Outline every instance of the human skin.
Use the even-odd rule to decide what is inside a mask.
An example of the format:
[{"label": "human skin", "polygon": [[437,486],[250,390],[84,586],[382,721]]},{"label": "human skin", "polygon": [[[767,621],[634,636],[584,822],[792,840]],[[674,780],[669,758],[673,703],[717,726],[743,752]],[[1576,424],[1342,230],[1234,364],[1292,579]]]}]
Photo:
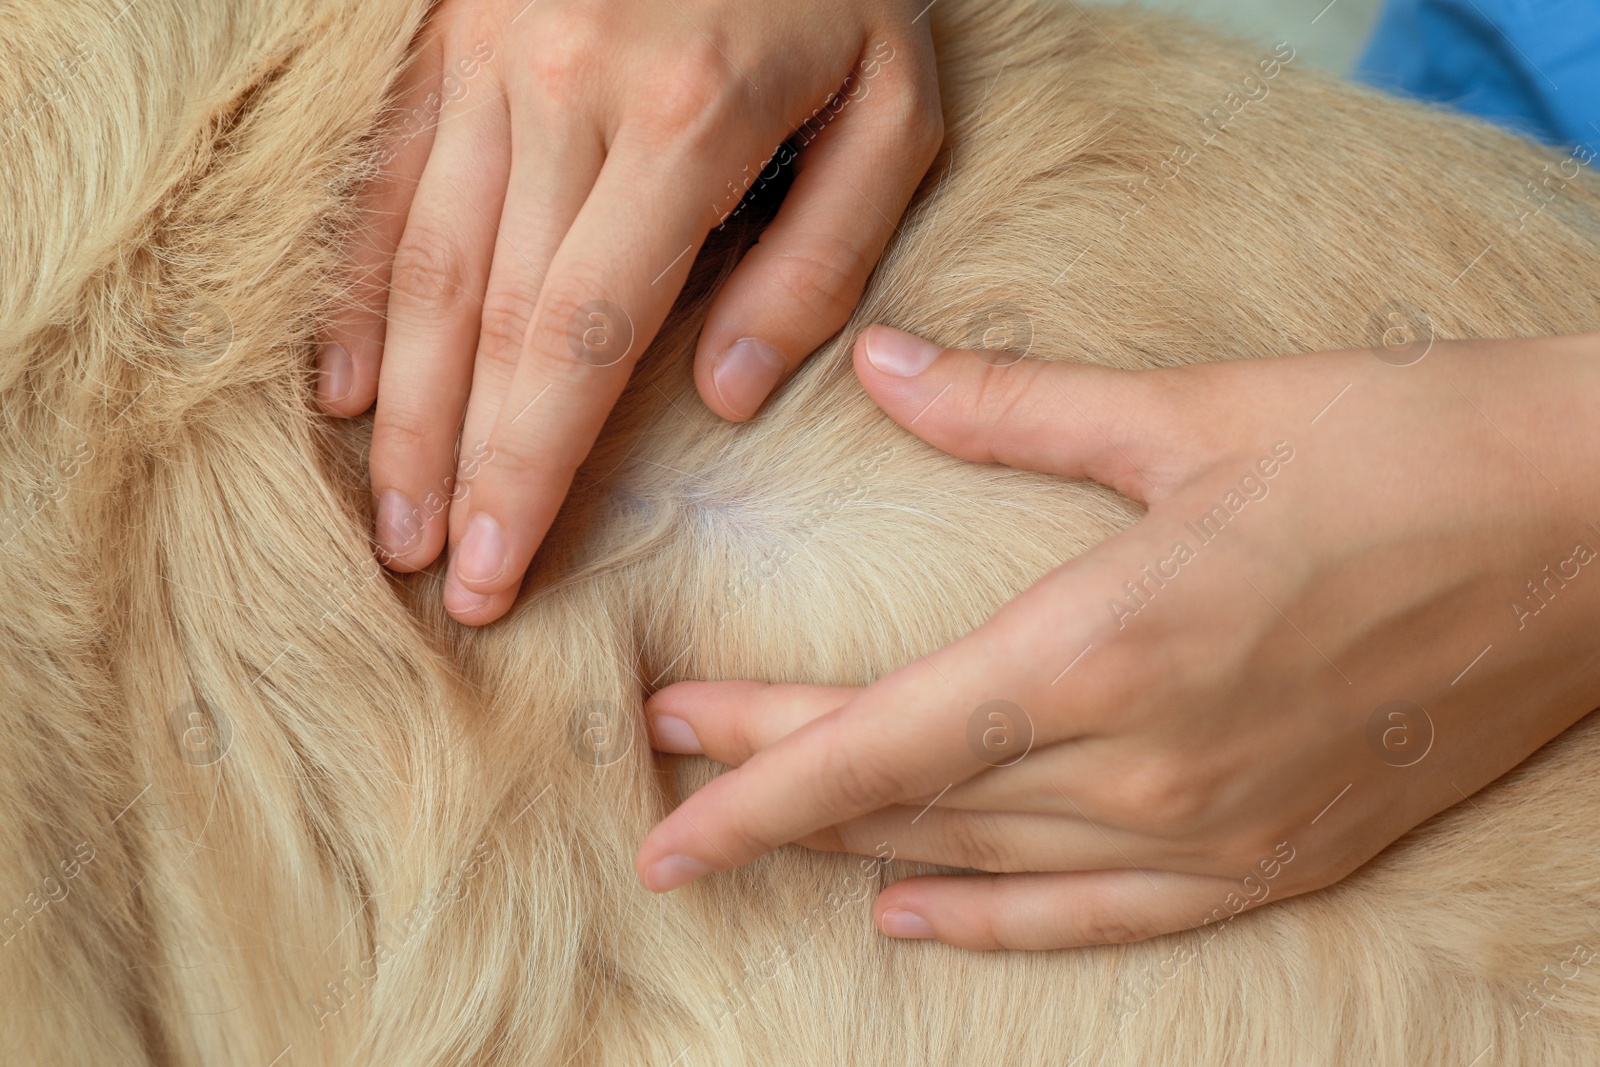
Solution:
[{"label": "human skin", "polygon": [[378,556],[395,571],[421,570],[451,546],[443,603],[457,620],[477,626],[502,616],[633,366],[662,322],[709,230],[721,224],[787,138],[800,145],[794,179],[780,211],[718,293],[698,343],[694,376],[705,403],[725,419],[747,420],[803,358],[842,326],[943,136],[931,40],[922,5],[893,0],[837,0],[752,4],[723,0],[445,0],[433,14],[398,92],[399,123],[360,197],[365,224],[350,248],[352,301],[327,329],[319,347],[319,401],[332,415],[357,416],[377,401],[370,459]]},{"label": "human skin", "polygon": [[[1438,342],[1414,364],[1399,367],[1367,350],[1134,371],[1029,359],[1005,367],[877,325],[857,339],[854,368],[867,392],[904,428],[955,456],[1102,482],[1148,507],[1138,523],[1051,572],[966,637],[861,689],[687,681],[657,692],[645,707],[658,750],[701,753],[730,766],[647,834],[636,859],[642,882],[661,892],[785,844],[933,862],[995,874],[910,877],[884,888],[873,911],[881,932],[977,949],[1042,949],[1135,940],[1181,930],[1338,881],[1429,816],[1471,796],[1600,703],[1600,461],[1591,427],[1600,403],[1600,336]],[[1032,733],[1031,747],[1000,767],[969,744],[969,723],[995,699],[1021,709],[992,722]],[[1197,537],[1195,520],[1231,503],[1214,537]]]}]

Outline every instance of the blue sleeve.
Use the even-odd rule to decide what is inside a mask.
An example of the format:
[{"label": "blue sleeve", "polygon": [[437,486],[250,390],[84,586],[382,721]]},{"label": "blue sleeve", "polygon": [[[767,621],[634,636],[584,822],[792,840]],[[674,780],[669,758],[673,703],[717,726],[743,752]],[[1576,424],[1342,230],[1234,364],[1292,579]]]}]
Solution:
[{"label": "blue sleeve", "polygon": [[1353,76],[1372,86],[1423,100],[1445,104],[1556,146],[1600,145],[1600,0],[1387,0]]}]

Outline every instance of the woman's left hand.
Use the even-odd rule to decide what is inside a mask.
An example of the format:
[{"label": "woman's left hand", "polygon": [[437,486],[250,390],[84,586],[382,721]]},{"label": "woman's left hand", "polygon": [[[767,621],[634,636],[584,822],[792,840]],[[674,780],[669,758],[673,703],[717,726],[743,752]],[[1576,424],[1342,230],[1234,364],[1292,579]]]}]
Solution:
[{"label": "woman's left hand", "polygon": [[462,624],[481,626],[508,613],[578,469],[684,284],[704,240],[741,208],[748,189],[766,187],[792,162],[792,182],[760,237],[718,287],[698,338],[694,378],[706,404],[725,419],[747,421],[808,354],[843,326],[943,138],[928,8],[919,0],[437,0],[397,87],[392,123],[358,197],[363,222],[347,241],[350,298],[323,330],[318,397],[328,413],[356,417],[374,404],[369,473],[379,559],[397,573],[423,570],[448,549],[441,603]]},{"label": "woman's left hand", "polygon": [[1428,816],[1468,798],[1600,703],[1600,452],[1593,427],[1600,404],[1600,337],[1441,342],[1411,365],[1380,349],[1132,372],[1034,359],[1003,367],[878,326],[856,344],[856,369],[869,394],[905,428],[955,456],[1097,480],[1148,506],[1139,523],[1052,572],[965,638],[862,689],[688,682],[660,691],[646,705],[657,747],[734,764],[650,832],[637,856],[640,878],[657,892],[753,859],[783,843],[925,861],[998,873],[905,878],[881,892],[874,913],[883,933],[976,948],[1050,948],[1135,940],[1188,928],[1340,880]]}]

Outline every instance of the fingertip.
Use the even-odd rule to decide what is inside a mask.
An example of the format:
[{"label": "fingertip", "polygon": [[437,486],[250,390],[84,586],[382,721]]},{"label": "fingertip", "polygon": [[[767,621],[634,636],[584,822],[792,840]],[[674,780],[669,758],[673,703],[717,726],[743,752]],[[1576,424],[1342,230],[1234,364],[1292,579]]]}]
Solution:
[{"label": "fingertip", "polygon": [[878,895],[873,904],[874,925],[884,937],[906,940],[948,940],[949,931],[942,928],[947,924],[941,921],[941,913],[949,909],[941,906],[939,876],[915,876],[901,879],[884,888]]},{"label": "fingertip", "polygon": [[865,384],[869,378],[878,379],[902,380],[917,378],[932,366],[946,350],[918,335],[881,324],[874,324],[866,329],[857,340],[854,353],[856,370]]},{"label": "fingertip", "polygon": [[697,386],[708,407],[727,421],[742,422],[753,418],[787,376],[793,362],[773,345],[757,337],[744,337],[710,355],[706,371],[698,376]]},{"label": "fingertip", "polygon": [[1033,950],[1063,946],[1027,939],[1008,941],[1001,936],[990,911],[996,904],[993,879],[1006,876],[970,875],[937,875],[904,879],[883,891],[875,905],[876,927],[884,936],[900,940],[935,940],[945,945],[967,951]]},{"label": "fingertip", "polygon": [[442,601],[446,609],[455,620],[466,626],[479,627],[495,621],[505,614],[515,598],[515,593],[482,594],[474,592],[459,584],[452,575],[447,574]]},{"label": "fingertip", "polygon": [[699,721],[702,727],[707,726],[699,715],[720,698],[731,695],[749,696],[752,689],[765,688],[760,683],[723,681],[713,682],[691,680],[675,683],[646,698],[644,709],[653,747],[658,751],[682,755],[707,755],[695,723]]},{"label": "fingertip", "polygon": [[443,525],[396,489],[385,489],[377,494],[374,509],[374,542],[379,558],[385,567],[399,574],[421,570],[435,560],[443,546]]},{"label": "fingertip", "polygon": [[659,894],[669,892],[698,879],[711,872],[713,868],[701,860],[690,856],[674,854],[666,856],[652,862],[640,872],[641,881],[649,891]]},{"label": "fingertip", "polygon": [[376,398],[376,357],[366,358],[361,354],[363,346],[349,338],[329,337],[318,346],[316,394],[319,405],[325,413],[339,417],[353,417],[365,413]]},{"label": "fingertip", "polygon": [[499,522],[486,511],[477,511],[470,516],[464,535],[451,559],[451,574],[464,589],[483,595],[494,593],[506,577],[511,564],[507,537]]},{"label": "fingertip", "polygon": [[943,348],[914,334],[878,324],[863,331],[854,348],[854,367],[865,391],[896,423],[934,446],[963,459],[1095,480],[1145,504],[1156,488],[1142,464],[1170,463],[1171,420],[1159,404],[1151,375],[1169,372],[1133,371],[1068,360],[1034,359],[1004,348],[974,349]]},{"label": "fingertip", "polygon": [[345,346],[337,342],[329,341],[319,345],[318,361],[317,397],[324,410],[331,414],[340,415],[346,414],[345,404],[353,389],[354,373],[353,363]]},{"label": "fingertip", "polygon": [[886,936],[898,939],[936,939],[938,935],[933,925],[925,918],[911,910],[897,907],[888,907],[880,910],[877,921],[878,930]]},{"label": "fingertip", "polygon": [[674,715],[656,714],[648,717],[647,721],[653,748],[658,751],[670,754],[687,755],[704,755],[704,749],[689,721]]},{"label": "fingertip", "polygon": [[460,621],[470,625],[479,625],[487,620],[486,613],[492,598],[463,588],[451,578],[447,578],[443,596],[444,606],[449,613]]},{"label": "fingertip", "polygon": [[955,359],[960,350],[946,349],[918,335],[881,324],[874,324],[863,331],[857,339],[853,352],[854,369],[863,388],[876,404],[904,427],[940,447],[947,447],[941,436],[941,426],[947,414],[941,401],[961,377]]}]

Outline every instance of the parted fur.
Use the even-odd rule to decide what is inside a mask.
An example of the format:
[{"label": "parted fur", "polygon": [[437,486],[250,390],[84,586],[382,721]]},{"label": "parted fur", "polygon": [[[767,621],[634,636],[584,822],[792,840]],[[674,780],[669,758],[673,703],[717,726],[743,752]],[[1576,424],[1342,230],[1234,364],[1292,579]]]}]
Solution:
[{"label": "parted fur", "polygon": [[647,827],[714,771],[705,760],[653,756],[639,722],[644,694],[683,677],[860,684],[959,636],[1049,568],[1133,521],[1138,509],[1097,486],[951,460],[894,426],[863,395],[849,370],[849,342],[872,320],[971,345],[997,328],[1038,356],[1140,367],[1376,344],[1396,305],[1426,315],[1439,337],[1525,335],[1600,329],[1600,190],[1586,172],[1508,135],[1312,76],[1282,50],[1222,42],[1182,20],[1039,0],[946,0],[932,8],[949,138],[846,331],[819,352],[754,424],[723,425],[695,398],[688,368],[707,294],[754,235],[755,208],[712,237],[672,318],[642,361],[509,618],[478,632],[457,627],[440,608],[438,571],[396,578],[372,563],[364,466],[368,422],[326,419],[311,402],[311,337],[341,294],[337,246],[354,224],[350,195],[386,124],[385,102],[425,7],[398,2],[60,0],[0,6],[0,538],[0,1059],[9,1064],[1039,1064],[1595,1063],[1599,1049],[1600,943],[1600,737],[1587,719],[1479,795],[1429,821],[1337,887],[1151,942],[1065,952],[979,954],[882,938],[869,924],[870,895],[883,882],[926,867],[791,849],[661,898],[638,887],[631,859]]}]

